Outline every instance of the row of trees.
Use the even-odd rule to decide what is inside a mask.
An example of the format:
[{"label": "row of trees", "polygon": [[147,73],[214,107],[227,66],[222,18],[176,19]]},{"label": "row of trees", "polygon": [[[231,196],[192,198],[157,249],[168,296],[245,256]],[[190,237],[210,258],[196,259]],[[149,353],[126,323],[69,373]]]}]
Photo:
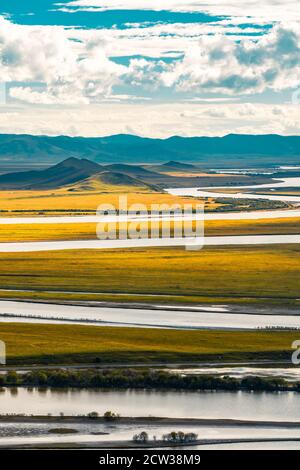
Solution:
[{"label": "row of trees", "polygon": [[0,376],[0,386],[15,386],[19,385],[26,386],[71,387],[83,387],[81,388],[94,387],[127,389],[129,388],[162,389],[209,390],[233,390],[281,391],[288,390],[300,391],[300,382],[291,384],[280,378],[272,377],[266,378],[254,376],[250,376],[242,378],[235,378],[227,376],[197,375],[188,375],[184,376],[166,371],[160,371],[149,369],[120,369],[96,370],[75,370],[71,371],[59,369],[57,370],[34,370],[24,374],[18,374],[14,370]]},{"label": "row of trees", "polygon": [[[173,431],[171,432],[163,435],[161,441],[165,442],[174,443],[191,443],[197,441],[198,437],[199,436],[195,433],[191,432],[187,433],[185,433],[181,431]],[[146,431],[142,431],[142,432],[134,435],[133,437],[133,441],[138,444],[145,444],[149,442],[150,440],[148,433]],[[157,440],[156,436],[153,436],[152,442],[157,442]]]},{"label": "row of trees", "polygon": [[[103,416],[103,418],[107,421],[115,421],[119,419],[120,419],[120,415],[111,411],[106,411]],[[100,416],[98,412],[94,411],[87,414],[88,418],[92,419],[96,419]]]},{"label": "row of trees", "polygon": [[173,431],[171,432],[163,435],[163,441],[165,442],[178,443],[189,443],[197,441],[198,437],[199,436],[195,433],[191,432],[187,433],[181,432],[183,431],[175,432],[177,431]]}]

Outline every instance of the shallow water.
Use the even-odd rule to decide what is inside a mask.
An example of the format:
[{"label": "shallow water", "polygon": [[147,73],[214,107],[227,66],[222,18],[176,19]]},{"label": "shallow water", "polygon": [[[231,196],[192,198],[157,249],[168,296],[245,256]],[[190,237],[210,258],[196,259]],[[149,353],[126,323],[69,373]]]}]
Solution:
[{"label": "shallow water", "polygon": [[[0,317],[0,321],[9,322],[18,322],[22,320],[28,322],[41,323],[43,318],[48,323],[56,322],[67,323],[76,320],[82,323],[88,323],[87,320],[96,321],[103,325],[150,327],[158,327],[188,329],[214,328],[229,329],[247,329],[273,327],[287,327],[300,328],[300,315],[257,315],[208,311],[174,310],[162,310],[119,308],[80,306],[8,301],[0,301],[0,315],[8,314],[8,316]],[[35,315],[42,318],[27,318],[31,315]],[[19,317],[10,317],[9,314],[14,314]]]},{"label": "shallow water", "polygon": [[[276,210],[254,211],[245,211],[205,213],[204,216],[205,220],[232,220],[249,219],[272,218],[300,217],[300,209],[294,209],[292,210]],[[96,215],[83,216],[77,215],[79,216],[48,216],[40,217],[42,216],[30,217],[0,217],[0,225],[23,224],[49,224],[56,223],[54,224],[91,223],[96,223],[100,222],[100,218]],[[173,192],[190,191],[197,191],[194,195],[198,195],[198,188],[183,188],[178,189],[168,189],[167,191],[171,193]],[[109,222],[117,221],[120,219],[110,216]],[[141,220],[141,217],[136,217],[135,220]],[[166,219],[163,215],[159,220]],[[147,220],[154,218],[150,215]],[[228,198],[228,193],[226,195]]]},{"label": "shallow water", "polygon": [[240,378],[248,376],[269,377],[279,377],[284,379],[290,382],[295,382],[300,381],[300,367],[281,368],[277,367],[253,367],[235,366],[233,367],[202,367],[192,368],[169,369],[169,372],[179,374],[184,376],[189,375],[211,375],[223,377],[224,376],[228,376],[236,378]]},{"label": "shallow water", "polygon": [[226,187],[222,186],[214,187],[171,188],[167,189],[167,192],[173,195],[182,196],[205,197],[240,199],[263,199],[272,201],[295,202],[300,202],[300,196],[257,194],[252,194],[251,191],[246,193],[229,193],[215,192],[216,189],[231,189],[235,190],[242,189],[253,189],[257,190],[261,189],[272,188],[299,187],[300,185],[300,177],[291,177],[289,178],[283,178],[276,182],[258,185],[250,185]]},{"label": "shallow water", "polygon": [[[148,433],[150,440],[154,435],[157,439],[161,439],[164,434],[174,431],[193,432],[197,434],[200,439],[235,439],[246,438],[250,439],[271,438],[284,438],[289,439],[296,438],[300,438],[300,428],[295,428],[291,429],[287,428],[256,426],[251,427],[247,426],[240,427],[235,425],[229,426],[199,425],[165,425],[161,426],[153,425],[144,425],[101,424],[91,422],[78,424],[74,423],[65,424],[51,423],[24,423],[0,424],[0,445],[34,444],[49,443],[71,443],[121,441],[131,440],[134,434],[144,431]],[[49,434],[49,430],[58,427],[76,429],[78,432],[71,435],[61,435]],[[234,444],[237,446],[247,446],[248,442],[244,444]],[[192,449],[200,449],[205,447],[197,446]],[[299,446],[300,442],[293,445]],[[106,433],[96,435],[94,433]],[[281,445],[286,443],[277,443]]]},{"label": "shallow water", "polygon": [[300,422],[300,394],[293,392],[270,393],[264,392],[257,393],[251,392],[211,392],[201,391],[189,392],[185,391],[121,390],[83,389],[65,389],[59,390],[18,388],[6,389],[0,393],[0,414],[22,413],[40,415],[51,413],[58,416],[62,412],[66,415],[79,415],[86,414],[92,411],[97,411],[101,416],[106,410],[111,410],[124,416],[157,416],[178,418],[241,419],[255,421],[269,420],[274,421],[287,421]]},{"label": "shallow water", "polygon": [[215,237],[183,238],[157,238],[151,239],[105,240],[52,241],[48,242],[27,242],[5,243],[0,243],[0,252],[10,253],[11,252],[39,252],[46,251],[69,250],[96,249],[134,248],[151,247],[155,247],[184,246],[192,250],[199,250],[205,246],[252,245],[277,244],[296,244],[300,243],[300,235],[242,235],[240,236],[219,236]]},{"label": "shallow water", "polygon": [[300,450],[300,442],[287,441],[285,442],[259,442],[243,443],[221,444],[198,446],[193,447],[193,450]]}]

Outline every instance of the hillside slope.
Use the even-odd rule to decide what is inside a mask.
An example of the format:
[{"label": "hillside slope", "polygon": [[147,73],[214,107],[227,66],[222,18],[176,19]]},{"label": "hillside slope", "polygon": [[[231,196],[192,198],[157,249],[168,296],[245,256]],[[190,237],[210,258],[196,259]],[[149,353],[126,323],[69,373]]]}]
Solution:
[{"label": "hillside slope", "polygon": [[121,173],[116,173],[108,171],[103,171],[105,172],[98,173],[90,177],[80,181],[72,185],[68,189],[68,191],[80,192],[81,191],[100,191],[106,189],[110,189],[115,188],[135,190],[142,189],[147,189],[150,191],[156,191],[157,189],[154,185],[148,184],[140,180]]},{"label": "hillside slope", "polygon": [[0,189],[46,189],[57,188],[63,186],[68,185],[86,178],[101,171],[101,166],[95,163],[85,159],[81,159],[81,160],[71,157],[56,165],[48,168],[46,170],[21,172],[11,173],[0,175]]}]

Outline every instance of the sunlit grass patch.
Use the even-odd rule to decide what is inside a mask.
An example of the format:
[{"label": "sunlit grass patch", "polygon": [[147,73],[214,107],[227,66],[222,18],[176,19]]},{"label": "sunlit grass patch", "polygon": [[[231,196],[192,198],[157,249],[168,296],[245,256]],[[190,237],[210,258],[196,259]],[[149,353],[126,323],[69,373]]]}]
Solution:
[{"label": "sunlit grass patch", "polygon": [[8,359],[8,364],[36,364],[98,362],[139,362],[150,363],[154,361],[192,361],[209,359],[214,361],[233,360],[246,360],[258,358],[267,358],[275,360],[279,358],[287,358],[291,351],[291,344],[295,338],[295,332],[261,331],[242,332],[222,331],[185,331],[158,329],[126,328],[73,325],[61,325],[14,323],[0,323],[0,337],[6,343]]}]

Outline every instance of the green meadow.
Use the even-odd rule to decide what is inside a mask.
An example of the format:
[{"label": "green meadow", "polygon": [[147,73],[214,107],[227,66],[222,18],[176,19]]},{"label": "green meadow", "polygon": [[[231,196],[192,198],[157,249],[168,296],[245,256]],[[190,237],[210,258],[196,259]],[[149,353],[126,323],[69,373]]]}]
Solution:
[{"label": "green meadow", "polygon": [[[264,302],[296,303],[300,293],[300,278],[299,245],[281,245],[253,246],[206,247],[199,251],[187,251],[181,248],[134,249],[128,250],[71,250],[47,252],[21,253],[0,253],[0,288],[5,289],[31,289],[39,291],[61,291],[102,293],[108,295],[108,300],[123,300],[115,293],[128,294],[149,294],[162,295],[175,300],[178,295],[188,303],[190,298],[217,300],[226,298],[241,301],[246,300]],[[138,296],[131,295],[129,300],[139,300]],[[12,297],[13,293],[3,293]]]},{"label": "green meadow", "polygon": [[220,331],[212,330],[190,331],[159,329],[127,328],[74,325],[67,325],[12,323],[0,323],[0,339],[6,343],[8,364],[24,365],[31,364],[62,364],[114,362],[121,363],[139,362],[149,364],[154,361],[166,362],[211,360],[215,362],[228,360],[241,361],[257,359],[267,359],[271,360],[286,359],[292,354],[291,345],[298,334],[292,331],[251,331],[247,332],[235,331]]}]

